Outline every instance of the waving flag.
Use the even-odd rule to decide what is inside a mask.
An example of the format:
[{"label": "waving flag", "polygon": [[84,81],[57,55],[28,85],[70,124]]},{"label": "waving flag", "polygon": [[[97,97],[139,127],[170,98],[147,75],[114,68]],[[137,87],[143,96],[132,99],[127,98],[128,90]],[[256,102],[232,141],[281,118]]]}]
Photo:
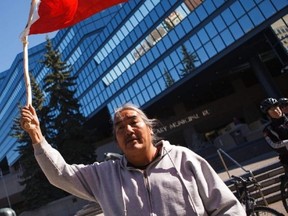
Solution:
[{"label": "waving flag", "polygon": [[94,14],[112,6],[126,1],[128,0],[32,0],[30,13],[27,25],[24,31],[24,35],[35,34],[39,34],[46,33],[62,29],[73,25],[93,15]]},{"label": "waving flag", "polygon": [[[32,104],[32,93],[29,74],[28,63],[28,35],[46,33],[62,29],[73,25],[89,17],[98,12],[115,5],[121,3],[129,1],[127,0],[31,0],[31,6],[27,24],[21,36],[21,38],[23,45],[23,52],[24,74],[26,89],[26,93],[27,101],[26,105]],[[33,127],[29,122],[25,126],[26,128]]]}]

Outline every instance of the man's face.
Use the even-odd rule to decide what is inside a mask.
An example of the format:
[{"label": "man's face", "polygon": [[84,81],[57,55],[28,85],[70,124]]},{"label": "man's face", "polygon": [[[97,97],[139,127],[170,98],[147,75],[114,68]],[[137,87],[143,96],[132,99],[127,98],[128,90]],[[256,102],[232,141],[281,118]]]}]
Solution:
[{"label": "man's face", "polygon": [[130,153],[132,153],[138,150],[147,150],[152,144],[152,137],[151,135],[152,131],[150,127],[148,127],[141,117],[136,111],[129,109],[122,111],[114,117],[115,131],[116,140],[120,148],[126,156]]},{"label": "man's face", "polygon": [[281,110],[279,106],[275,106],[271,107],[269,110],[268,108],[268,113],[271,118],[277,119],[281,117],[283,116],[281,115],[283,115]]}]

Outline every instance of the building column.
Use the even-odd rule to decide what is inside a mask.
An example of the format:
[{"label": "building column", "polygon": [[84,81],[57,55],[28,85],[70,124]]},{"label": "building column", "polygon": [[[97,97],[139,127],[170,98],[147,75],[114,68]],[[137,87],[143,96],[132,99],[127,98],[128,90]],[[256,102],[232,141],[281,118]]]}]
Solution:
[{"label": "building column", "polygon": [[267,97],[272,97],[276,98],[281,97],[281,94],[279,89],[275,83],[274,82],[272,77],[270,73],[263,62],[261,60],[258,55],[259,54],[252,55],[249,59],[250,64],[259,82],[263,89],[266,93]]}]

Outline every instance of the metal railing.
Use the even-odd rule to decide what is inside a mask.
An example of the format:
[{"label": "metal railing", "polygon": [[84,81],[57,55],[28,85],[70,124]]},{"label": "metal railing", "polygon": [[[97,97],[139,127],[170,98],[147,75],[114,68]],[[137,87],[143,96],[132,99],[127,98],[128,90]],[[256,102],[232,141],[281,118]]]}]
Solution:
[{"label": "metal railing", "polygon": [[[231,161],[239,168],[243,170],[245,172],[249,174],[255,182],[258,182],[255,177],[255,176],[251,170],[248,170],[246,169],[239,163],[223,150],[220,147],[217,151],[217,152],[224,167],[229,177],[230,180],[231,178],[231,174],[230,176],[229,170],[227,166],[223,157],[224,154],[230,161]],[[257,188],[265,205],[268,206],[268,203],[265,197],[261,188],[262,188],[260,184],[261,183],[257,183],[260,185]]]}]

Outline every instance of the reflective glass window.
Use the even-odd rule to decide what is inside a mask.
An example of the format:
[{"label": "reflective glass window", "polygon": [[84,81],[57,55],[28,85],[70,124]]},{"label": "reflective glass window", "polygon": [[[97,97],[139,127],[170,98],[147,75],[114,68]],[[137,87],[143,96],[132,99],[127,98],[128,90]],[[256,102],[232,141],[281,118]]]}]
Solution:
[{"label": "reflective glass window", "polygon": [[283,8],[283,7],[287,6],[287,1],[282,0],[284,1],[280,0],[281,1],[277,0],[271,0],[271,1],[278,11],[279,10]]},{"label": "reflective glass window", "polygon": [[181,12],[185,18],[188,14],[190,14],[191,9],[189,9],[185,3],[186,2],[182,3],[178,9],[180,12],[181,10]]},{"label": "reflective glass window", "polygon": [[181,38],[186,35],[186,33],[182,27],[182,24],[181,26],[177,26],[177,34],[179,38]]},{"label": "reflective glass window", "polygon": [[287,50],[288,50],[288,33],[287,35],[288,29],[288,15],[285,15],[285,16],[278,20],[274,23],[271,26],[271,27],[281,42],[282,46]]},{"label": "reflective glass window", "polygon": [[150,99],[154,97],[155,97],[156,94],[155,93],[154,88],[153,90],[152,86],[148,86],[147,90],[149,95],[149,97]]},{"label": "reflective glass window", "polygon": [[214,25],[212,25],[214,24],[210,22],[210,23],[205,26],[205,29],[207,33],[208,34],[210,39],[214,37],[216,34],[217,36],[217,31]]},{"label": "reflective glass window", "polygon": [[145,102],[144,98],[143,97],[142,93],[141,93],[137,95],[137,98],[139,102],[139,104],[144,104]]},{"label": "reflective glass window", "polygon": [[204,44],[209,40],[209,38],[205,30],[206,29],[202,29],[197,33],[198,35],[198,37],[203,45]]},{"label": "reflective glass window", "polygon": [[214,46],[211,42],[208,42],[204,47],[210,58],[214,56],[216,53],[217,55],[217,52]]},{"label": "reflective glass window", "polygon": [[166,86],[165,84],[165,80],[164,80],[162,75],[161,79],[158,80],[158,84],[161,89],[161,91],[165,90]]},{"label": "reflective glass window", "polygon": [[199,5],[195,11],[199,19],[200,21],[201,19],[201,21],[205,19],[208,15],[205,9],[202,4],[200,5]]},{"label": "reflective glass window", "polygon": [[260,9],[265,17],[265,18],[269,18],[271,16],[276,13],[276,11],[272,4],[270,3],[272,2],[266,1],[265,1],[261,3],[260,2],[259,7]]},{"label": "reflective glass window", "polygon": [[229,8],[225,10],[221,15],[223,18],[223,19],[227,25],[229,25],[233,23],[234,21],[235,23],[235,18],[230,9]]},{"label": "reflective glass window", "polygon": [[208,14],[211,14],[216,8],[214,4],[214,1],[205,1],[203,4],[203,6],[206,10]]},{"label": "reflective glass window", "polygon": [[152,84],[154,91],[157,93],[155,94],[160,94],[161,93],[161,89],[158,83],[159,82],[155,82]]},{"label": "reflective glass window", "polygon": [[225,44],[223,42],[222,38],[220,36],[216,36],[216,37],[212,39],[212,41],[214,45],[214,46],[218,52],[219,52],[225,48]]},{"label": "reflective glass window", "polygon": [[234,42],[234,40],[229,30],[227,29],[222,32],[220,34],[223,39],[223,40],[226,45],[227,46]]},{"label": "reflective glass window", "polygon": [[153,21],[150,16],[148,16],[145,18],[145,22],[147,26],[152,26],[153,25]]},{"label": "reflective glass window", "polygon": [[219,7],[227,1],[228,0],[220,0],[214,1],[212,0],[216,7],[218,8]]},{"label": "reflective glass window", "polygon": [[169,71],[171,75],[175,82],[179,80],[181,78],[179,73],[176,68],[177,67],[174,68]]},{"label": "reflective glass window", "polygon": [[241,17],[238,21],[242,28],[245,32],[246,33],[251,30],[252,30],[254,26],[253,25],[252,21],[251,20],[248,16],[243,16],[245,17]]},{"label": "reflective glass window", "polygon": [[173,65],[171,61],[170,56],[168,56],[164,59],[165,65],[165,66],[169,71],[173,66]]},{"label": "reflective glass window", "polygon": [[255,8],[253,9],[248,13],[251,19],[254,24],[254,25],[258,25],[264,21],[264,19],[263,15],[258,8]]},{"label": "reflective glass window", "polygon": [[[181,63],[181,59],[180,59],[178,54],[175,50],[174,52],[172,52],[170,56],[171,56],[171,59],[173,59],[173,63],[174,65],[179,63],[180,61]],[[189,47],[188,48],[189,50]]]},{"label": "reflective glass window", "polygon": [[153,68],[148,74],[150,81],[151,84],[152,82],[156,81],[156,74],[160,75],[162,73],[162,69],[164,72],[164,68],[160,68],[157,66]]},{"label": "reflective glass window", "polygon": [[208,60],[208,56],[204,48],[200,48],[200,49],[196,51],[198,57],[201,63],[203,63]]},{"label": "reflective glass window", "polygon": [[192,36],[190,40],[192,45],[193,45],[194,49],[197,50],[200,46],[201,48],[201,45],[200,40],[199,40],[197,35],[193,35],[195,36]]},{"label": "reflective glass window", "polygon": [[229,27],[231,32],[233,35],[235,39],[237,39],[244,35],[244,33],[242,29],[238,23],[237,22],[233,24]]},{"label": "reflective glass window", "polygon": [[200,22],[199,18],[198,17],[195,13],[193,13],[190,15],[189,16],[190,21],[192,21],[192,25],[193,27],[197,26]]},{"label": "reflective glass window", "polygon": [[254,6],[255,8],[255,4],[254,1],[250,0],[252,1],[248,0],[249,1],[245,0],[244,1],[242,4],[246,11],[250,11]]},{"label": "reflective glass window", "polygon": [[240,3],[238,1],[234,3],[233,3],[230,8],[231,8],[231,10],[233,14],[236,18],[237,19],[245,14],[245,11]]},{"label": "reflective glass window", "polygon": [[213,21],[214,25],[218,31],[219,32],[223,31],[225,29],[226,25],[223,20],[221,16],[217,16]]},{"label": "reflective glass window", "polygon": [[172,38],[173,41],[175,41],[179,39],[178,34],[179,33],[175,31],[175,29],[171,30],[169,33],[169,37]]},{"label": "reflective glass window", "polygon": [[171,38],[170,35],[166,37],[162,40],[162,41],[166,48],[167,48],[171,47],[174,42],[175,44],[175,38]]},{"label": "reflective glass window", "polygon": [[192,25],[190,20],[188,19],[184,19],[181,24],[183,27],[185,32],[187,33],[192,29]]},{"label": "reflective glass window", "polygon": [[139,78],[138,84],[140,85],[138,85],[141,91],[143,91],[143,90],[145,87],[144,82],[142,77],[140,80]]}]

